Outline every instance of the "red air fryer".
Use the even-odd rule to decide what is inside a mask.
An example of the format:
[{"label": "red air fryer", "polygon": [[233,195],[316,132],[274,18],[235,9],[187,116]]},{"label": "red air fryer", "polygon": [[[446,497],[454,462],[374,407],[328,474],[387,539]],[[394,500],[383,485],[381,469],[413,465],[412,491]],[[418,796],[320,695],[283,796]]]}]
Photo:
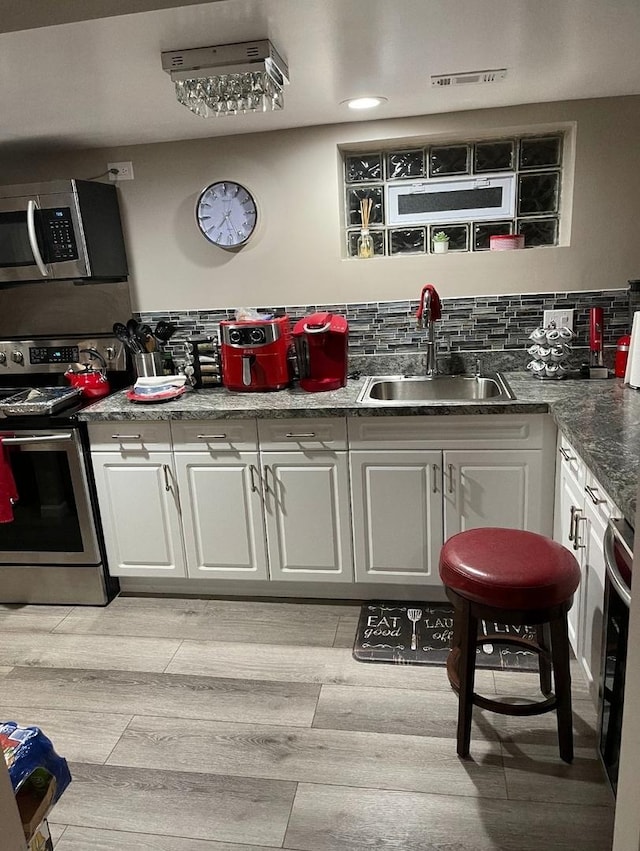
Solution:
[{"label": "red air fryer", "polygon": [[300,371],[300,387],[309,392],[325,391],[338,389],[346,384],[347,366],[348,323],[344,317],[327,313],[316,313],[300,320],[294,325],[293,334]]},{"label": "red air fryer", "polygon": [[290,323],[288,315],[267,320],[237,321],[220,321],[222,376],[223,383],[226,388],[237,391],[264,391],[279,390],[288,386],[291,380],[291,366],[290,362],[291,338]]}]

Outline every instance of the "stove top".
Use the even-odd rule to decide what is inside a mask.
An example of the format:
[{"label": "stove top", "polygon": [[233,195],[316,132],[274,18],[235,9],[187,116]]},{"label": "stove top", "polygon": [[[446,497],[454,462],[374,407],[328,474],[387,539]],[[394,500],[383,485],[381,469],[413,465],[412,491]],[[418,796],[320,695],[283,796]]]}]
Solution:
[{"label": "stove top", "polygon": [[[63,375],[71,363],[83,363],[92,368],[106,368],[110,385],[114,391],[131,384],[131,377],[125,349],[122,343],[110,335],[88,337],[35,338],[28,340],[0,340],[0,407],[16,394],[22,394],[27,398],[30,390],[48,391],[47,398],[51,401],[71,393],[73,389]],[[50,406],[49,410],[37,411],[34,405],[20,409],[20,405],[11,405],[9,414],[0,413],[0,429],[15,428],[56,428],[77,424],[77,413],[97,400],[79,395],[69,395],[62,404]],[[32,401],[25,398],[27,405]]]}]

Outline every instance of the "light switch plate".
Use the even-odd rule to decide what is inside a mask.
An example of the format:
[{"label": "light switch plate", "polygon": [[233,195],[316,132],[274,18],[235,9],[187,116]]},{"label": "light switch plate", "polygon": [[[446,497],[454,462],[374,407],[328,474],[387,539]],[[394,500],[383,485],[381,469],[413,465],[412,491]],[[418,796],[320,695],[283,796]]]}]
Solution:
[{"label": "light switch plate", "polygon": [[548,328],[551,323],[555,322],[556,328],[566,327],[573,332],[574,328],[574,309],[555,309],[553,310],[545,310],[543,314],[543,327]]}]

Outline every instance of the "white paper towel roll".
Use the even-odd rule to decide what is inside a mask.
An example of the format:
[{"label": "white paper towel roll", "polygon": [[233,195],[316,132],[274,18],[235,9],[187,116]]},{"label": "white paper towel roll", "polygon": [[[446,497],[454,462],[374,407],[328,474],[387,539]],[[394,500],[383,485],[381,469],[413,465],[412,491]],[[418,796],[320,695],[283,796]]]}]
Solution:
[{"label": "white paper towel roll", "polygon": [[636,311],[634,314],[631,337],[629,353],[625,374],[624,383],[636,389],[640,389],[640,311]]}]

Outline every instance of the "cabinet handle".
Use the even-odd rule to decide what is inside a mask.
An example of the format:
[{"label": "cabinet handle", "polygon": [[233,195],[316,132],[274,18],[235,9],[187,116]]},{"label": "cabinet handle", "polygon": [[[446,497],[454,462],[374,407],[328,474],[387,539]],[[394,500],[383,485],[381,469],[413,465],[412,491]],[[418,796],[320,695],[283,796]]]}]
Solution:
[{"label": "cabinet handle", "polygon": [[119,440],[140,440],[142,436],[141,434],[113,434],[110,439]]},{"label": "cabinet handle", "polygon": [[570,506],[570,523],[568,535],[568,539],[571,543],[574,539],[574,532],[575,518],[575,514],[577,510],[575,506]]},{"label": "cabinet handle", "polygon": [[171,490],[170,473],[170,469],[168,464],[162,464],[165,483],[165,491],[169,492]]},{"label": "cabinet handle", "polygon": [[453,479],[454,471],[453,464],[448,464],[448,475],[449,479],[448,492],[452,494],[454,490],[453,483]]},{"label": "cabinet handle", "polygon": [[433,493],[436,494],[437,492],[437,477],[439,470],[439,469],[438,465],[434,463],[432,466],[433,474]]},{"label": "cabinet handle", "polygon": [[585,547],[585,545],[579,541],[578,533],[579,531],[579,522],[586,519],[581,513],[580,509],[575,509],[574,514],[574,533],[573,546],[574,552]]},{"label": "cabinet handle", "polygon": [[572,462],[577,460],[576,456],[571,456],[563,447],[559,447],[559,452],[564,459],[568,462]]},{"label": "cabinet handle", "polygon": [[585,491],[591,499],[594,505],[598,505],[601,504],[606,503],[606,500],[598,497],[595,491],[598,490],[589,486],[585,486]]},{"label": "cabinet handle", "polygon": [[270,471],[269,465],[265,463],[264,468],[264,485],[265,493],[270,494],[268,493],[273,493],[269,485],[268,479],[268,475]]},{"label": "cabinet handle", "polygon": [[252,463],[249,467],[250,477],[250,487],[252,492],[258,492],[258,488],[255,482],[255,475],[257,471],[254,465]]},{"label": "cabinet handle", "polygon": [[316,432],[300,433],[292,433],[290,432],[285,435],[286,438],[311,438],[316,437]]},{"label": "cabinet handle", "polygon": [[227,438],[226,432],[221,434],[196,434],[197,439],[203,440],[208,439],[223,440]]}]

